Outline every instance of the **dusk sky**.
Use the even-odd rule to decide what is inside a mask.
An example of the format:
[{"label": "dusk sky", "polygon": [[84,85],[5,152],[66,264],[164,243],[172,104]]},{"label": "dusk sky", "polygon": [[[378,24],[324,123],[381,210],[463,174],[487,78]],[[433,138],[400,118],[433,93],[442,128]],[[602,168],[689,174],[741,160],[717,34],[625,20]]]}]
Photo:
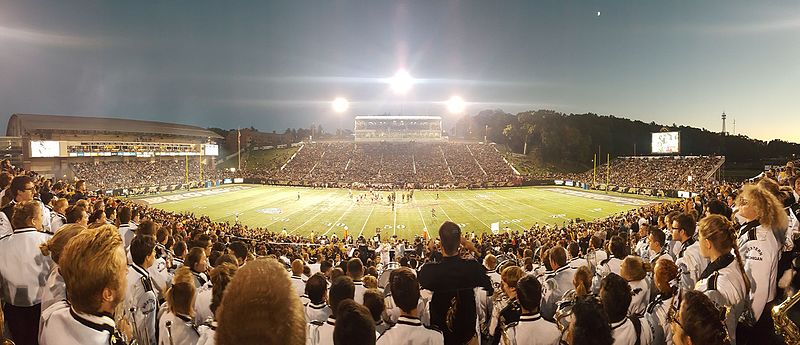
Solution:
[{"label": "dusk sky", "polygon": [[[467,101],[466,114],[497,108],[513,113],[544,108],[567,113],[592,112],[666,124],[675,123],[721,131],[720,113],[727,112],[729,132],[736,120],[736,133],[762,139],[779,138],[800,143],[800,1],[409,1],[62,1],[0,0],[0,119],[4,127],[11,113],[67,114],[146,119],[222,128],[253,127],[268,131],[321,123],[327,129],[352,124],[351,116],[376,114],[441,115],[453,121],[442,102],[457,94]],[[409,94],[400,97],[391,92],[386,80],[403,67],[417,80]],[[334,97],[346,97],[351,103],[346,115],[337,115],[330,108]]]}]

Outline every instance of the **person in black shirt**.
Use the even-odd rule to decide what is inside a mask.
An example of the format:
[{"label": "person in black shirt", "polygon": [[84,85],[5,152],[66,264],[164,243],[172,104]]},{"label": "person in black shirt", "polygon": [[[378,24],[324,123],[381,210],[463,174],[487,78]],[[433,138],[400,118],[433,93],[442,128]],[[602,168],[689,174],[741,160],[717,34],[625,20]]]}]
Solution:
[{"label": "person in black shirt", "polygon": [[480,287],[487,291],[488,296],[494,293],[490,279],[486,274],[486,270],[479,261],[472,259],[462,259],[459,255],[460,246],[473,253],[478,253],[473,244],[462,237],[461,230],[456,223],[447,221],[442,224],[439,231],[443,256],[440,261],[428,263],[421,267],[418,277],[421,286],[433,292],[430,304],[430,324],[444,333],[445,344],[477,344],[477,333],[475,327],[477,314],[474,289]]}]

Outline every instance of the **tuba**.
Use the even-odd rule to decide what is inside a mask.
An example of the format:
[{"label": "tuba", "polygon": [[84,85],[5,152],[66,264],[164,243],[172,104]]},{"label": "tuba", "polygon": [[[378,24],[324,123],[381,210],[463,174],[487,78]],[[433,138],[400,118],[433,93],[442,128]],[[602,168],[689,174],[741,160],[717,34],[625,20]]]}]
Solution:
[{"label": "tuba", "polygon": [[793,294],[780,304],[774,307],[771,312],[774,320],[774,325],[776,332],[784,337],[785,343],[790,344],[796,344],[800,343],[800,329],[798,325],[798,320],[792,318],[793,314],[797,314],[800,310],[800,304],[797,303],[800,301],[800,291]]}]

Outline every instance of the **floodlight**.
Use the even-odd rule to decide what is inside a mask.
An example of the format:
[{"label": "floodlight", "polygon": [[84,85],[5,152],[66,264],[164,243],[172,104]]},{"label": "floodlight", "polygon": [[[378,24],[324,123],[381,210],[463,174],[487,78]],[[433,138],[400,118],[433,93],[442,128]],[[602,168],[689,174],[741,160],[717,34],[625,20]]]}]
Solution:
[{"label": "floodlight", "polygon": [[412,86],[413,82],[412,76],[405,70],[401,69],[396,72],[394,76],[390,80],[390,84],[393,91],[397,94],[404,94],[408,92]]},{"label": "floodlight", "polygon": [[342,97],[337,97],[337,98],[333,100],[332,105],[334,112],[338,113],[342,113],[348,110],[349,108],[349,101],[346,99]]},{"label": "floodlight", "polygon": [[446,103],[448,111],[453,114],[459,114],[464,112],[465,108],[466,105],[464,99],[459,96],[452,96]]}]

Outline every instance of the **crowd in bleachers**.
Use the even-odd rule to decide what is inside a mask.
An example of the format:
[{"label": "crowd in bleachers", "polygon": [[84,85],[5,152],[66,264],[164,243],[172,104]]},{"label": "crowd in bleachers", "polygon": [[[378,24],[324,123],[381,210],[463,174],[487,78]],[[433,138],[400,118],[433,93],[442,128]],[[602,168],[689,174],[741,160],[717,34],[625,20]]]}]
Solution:
[{"label": "crowd in bleachers", "polygon": [[103,161],[99,162],[71,163],[70,165],[76,178],[88,181],[88,188],[92,190],[106,190],[126,188],[136,188],[179,184],[187,181],[187,163],[188,165],[188,181],[200,181],[201,173],[204,180],[214,180],[222,178],[222,172],[208,167],[201,168],[200,163],[195,159],[188,162],[182,159],[176,160],[157,160]]},{"label": "crowd in bleachers", "polygon": [[[492,145],[455,143],[387,143],[322,142],[306,144],[293,156],[283,155],[272,157],[272,161],[249,164],[247,157],[243,161],[243,169],[235,173],[203,166],[203,180],[217,180],[228,177],[241,177],[278,183],[371,187],[414,187],[418,188],[441,187],[491,186],[486,183],[518,184],[523,180],[550,180],[569,179],[588,183],[607,184],[620,188],[657,189],[696,192],[703,186],[714,179],[714,173],[722,161],[722,157],[623,157],[614,159],[610,165],[610,174],[607,179],[607,166],[601,165],[596,169],[577,174],[549,172],[541,169],[528,169],[520,176]],[[161,185],[171,185],[185,182],[186,163],[179,159],[154,161],[136,160],[121,162],[76,163],[70,164],[76,177],[90,182],[90,189],[136,188],[153,186],[155,180]],[[200,164],[192,159],[189,163],[189,181],[200,181]]]},{"label": "crowd in bleachers", "polygon": [[595,221],[554,225],[534,224],[526,231],[463,233],[456,223],[443,222],[437,234],[408,239],[323,236],[303,237],[264,229],[211,221],[208,217],[173,213],[87,192],[84,181],[71,185],[16,168],[3,161],[0,175],[3,203],[0,213],[0,292],[3,326],[0,338],[20,344],[453,344],[790,344],[799,340],[776,331],[773,307],[799,290],[800,278],[796,273],[800,179],[793,168],[744,185],[711,184],[694,198],[648,206]]},{"label": "crowd in bleachers", "polygon": [[[607,180],[607,171],[610,171],[608,184],[619,187],[634,188],[664,189],[697,192],[708,183],[707,177],[713,181],[715,176],[708,176],[711,172],[716,171],[723,158],[718,156],[654,157],[641,157],[622,157],[612,160],[609,167],[603,164],[599,165],[596,170],[596,180],[598,184],[605,184]],[[594,170],[589,170],[583,173],[568,177],[591,184],[594,178]]]},{"label": "crowd in bleachers", "polygon": [[489,182],[510,182],[515,180],[513,171],[493,147],[482,145],[451,143],[313,143],[305,145],[284,169],[274,174],[274,179],[289,181],[306,181],[339,185],[347,184],[405,186],[409,184],[430,185],[462,185],[483,184]]}]

